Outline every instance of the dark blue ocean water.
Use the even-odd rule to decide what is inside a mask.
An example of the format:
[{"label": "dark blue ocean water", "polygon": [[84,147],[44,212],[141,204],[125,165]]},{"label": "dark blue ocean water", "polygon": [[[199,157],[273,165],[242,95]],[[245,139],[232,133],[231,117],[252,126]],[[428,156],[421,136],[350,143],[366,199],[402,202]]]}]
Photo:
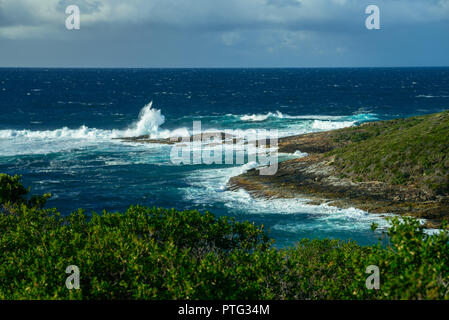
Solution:
[{"label": "dark blue ocean water", "polygon": [[[53,197],[47,205],[56,207],[66,214],[80,207],[90,211],[123,210],[131,204],[205,210],[266,225],[279,246],[291,245],[303,237],[314,238],[328,237],[355,240],[362,244],[377,242],[378,235],[370,231],[370,224],[375,221],[385,226],[384,218],[354,209],[341,210],[333,207],[308,205],[304,199],[282,200],[256,200],[243,191],[233,192],[226,190],[226,182],[244,169],[241,165],[175,165],[169,160],[171,146],[129,144],[113,139],[124,135],[150,134],[164,138],[177,130],[191,131],[193,121],[201,121],[204,129],[245,129],[252,128],[277,129],[281,136],[339,128],[377,119],[386,119],[438,112],[449,108],[449,68],[400,68],[396,69],[140,69],[0,69],[0,172],[23,175],[24,184],[31,186],[34,193],[52,192]],[[153,108],[141,110],[153,100]],[[295,155],[281,155],[282,160]]]}]

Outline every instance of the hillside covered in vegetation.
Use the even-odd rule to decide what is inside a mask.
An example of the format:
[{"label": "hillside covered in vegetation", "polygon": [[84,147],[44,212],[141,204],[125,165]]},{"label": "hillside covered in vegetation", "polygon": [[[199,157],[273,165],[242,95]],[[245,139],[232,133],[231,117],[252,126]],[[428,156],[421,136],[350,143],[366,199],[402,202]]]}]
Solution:
[{"label": "hillside covered in vegetation", "polygon": [[[329,239],[319,240],[298,239],[296,247],[276,249],[262,226],[205,213],[133,206],[123,213],[86,214],[82,209],[66,217],[60,215],[56,209],[44,209],[45,200],[51,195],[28,197],[29,190],[20,183],[20,177],[1,174],[0,179],[0,299],[449,299],[449,232],[427,235],[418,221],[408,218],[402,221],[393,218],[391,228],[388,232],[389,245],[362,247],[355,243]],[[77,266],[80,273],[80,288],[69,290],[66,286],[67,266]],[[368,289],[366,268],[371,265],[378,266],[380,271],[380,289]]]},{"label": "hillside covered in vegetation", "polygon": [[230,180],[229,187],[233,189],[245,188],[255,196],[268,197],[304,197],[342,207],[354,206],[372,213],[395,213],[428,219],[429,226],[439,226],[441,221],[449,217],[449,111],[440,113],[403,119],[366,123],[358,126],[325,132],[308,134],[281,139],[278,151],[291,153],[297,150],[308,153],[307,157],[281,162],[277,173],[273,176],[260,176],[255,169]]},{"label": "hillside covered in vegetation", "polygon": [[368,123],[362,126],[344,129],[337,132],[333,138],[336,142],[352,142],[328,154],[335,157],[334,165],[352,179],[360,181],[379,181],[393,184],[410,186],[422,188],[431,196],[445,196],[449,194],[449,111],[441,113],[404,119]]}]

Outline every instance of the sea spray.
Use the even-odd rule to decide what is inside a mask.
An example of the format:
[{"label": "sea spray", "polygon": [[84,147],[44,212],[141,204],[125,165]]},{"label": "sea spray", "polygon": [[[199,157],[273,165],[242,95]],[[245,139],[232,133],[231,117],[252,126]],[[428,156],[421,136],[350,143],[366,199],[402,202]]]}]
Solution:
[{"label": "sea spray", "polygon": [[153,102],[151,101],[150,103],[144,106],[141,110],[139,114],[138,121],[133,124],[129,129],[119,132],[119,137],[134,137],[146,135],[150,136],[152,138],[158,138],[159,129],[161,125],[165,124],[165,116],[161,114],[161,110],[152,108]]},{"label": "sea spray", "polygon": [[[31,154],[48,154],[94,146],[99,149],[101,145],[107,145],[111,143],[122,143],[118,138],[129,137],[148,136],[152,139],[167,139],[173,137],[188,137],[193,133],[184,127],[169,130],[163,128],[166,119],[161,110],[153,108],[152,100],[140,110],[137,120],[124,129],[112,129],[90,128],[84,125],[77,128],[62,127],[58,129],[41,131],[24,129],[12,129],[0,130],[0,156],[9,156]],[[206,122],[217,124],[217,129],[206,128],[205,132],[215,132],[222,131],[226,128],[231,129],[236,137],[241,138],[245,136],[248,129],[261,129],[274,128],[279,130],[279,138],[292,135],[340,128],[350,126],[362,122],[376,119],[377,115],[373,114],[356,114],[348,116],[306,115],[288,115],[277,111],[264,114],[242,115],[227,114],[220,116],[209,116]],[[236,119],[229,123],[229,118]],[[247,127],[249,122],[251,126]]]}]

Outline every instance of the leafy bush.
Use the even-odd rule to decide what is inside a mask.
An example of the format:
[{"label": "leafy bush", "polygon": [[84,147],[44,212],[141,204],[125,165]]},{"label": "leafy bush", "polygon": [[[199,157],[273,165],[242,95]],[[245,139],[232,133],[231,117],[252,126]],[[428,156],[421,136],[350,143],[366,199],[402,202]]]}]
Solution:
[{"label": "leafy bush", "polygon": [[[238,222],[225,217],[217,218],[210,213],[205,213],[133,206],[123,213],[103,213],[89,216],[80,210],[66,217],[61,216],[56,209],[44,209],[23,203],[23,192],[17,180],[13,180],[22,195],[11,210],[0,212],[0,299],[449,299],[449,234],[445,232],[428,236],[417,221],[412,219],[393,219],[388,234],[389,244],[363,247],[355,243],[336,240],[301,240],[294,248],[275,249],[262,227],[246,222]],[[365,286],[367,265],[376,265],[381,269],[381,290],[368,290]],[[70,265],[79,266],[81,289],[69,290],[65,287],[66,269]]]},{"label": "leafy bush", "polygon": [[[382,289],[379,293],[379,298],[392,299],[449,299],[449,233],[446,231],[431,235],[425,233],[423,227],[418,220],[410,218],[400,219],[396,217],[391,219],[392,227],[387,231],[391,245],[386,248],[377,247],[375,253],[370,259],[371,263],[377,265],[382,270],[383,278]],[[442,228],[447,228],[445,223]]]},{"label": "leafy bush", "polygon": [[33,195],[28,200],[27,197],[30,191],[30,188],[26,188],[22,185],[21,181],[21,177],[17,175],[12,176],[5,174],[0,174],[0,206],[8,206],[11,204],[24,204],[29,207],[36,207],[43,208],[48,198],[50,198],[52,194],[45,194],[42,196]]}]

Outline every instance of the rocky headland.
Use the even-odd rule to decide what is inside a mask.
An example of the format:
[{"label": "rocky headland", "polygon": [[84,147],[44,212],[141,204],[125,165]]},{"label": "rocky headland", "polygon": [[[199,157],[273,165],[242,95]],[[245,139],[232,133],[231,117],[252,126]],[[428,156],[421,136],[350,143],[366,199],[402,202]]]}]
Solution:
[{"label": "rocky headland", "polygon": [[[435,114],[396,120],[370,122],[348,128],[281,138],[278,142],[278,152],[291,154],[298,151],[308,156],[280,162],[277,173],[271,176],[262,176],[256,168],[230,179],[227,188],[231,190],[246,189],[252,196],[270,199],[275,198],[309,198],[312,205],[324,203],[342,208],[355,207],[371,213],[387,213],[405,215],[426,219],[426,227],[439,227],[442,221],[449,218],[449,111]],[[211,141],[205,145],[232,143],[237,144],[258,143],[257,141],[249,142],[223,132],[207,132],[189,137],[170,139],[153,139],[147,136],[120,138],[124,142],[142,143],[175,144],[192,141]]]},{"label": "rocky headland", "polygon": [[449,112],[411,118],[367,123],[354,127],[324,132],[307,134],[279,139],[279,152],[292,153],[298,151],[309,154],[308,156],[279,163],[277,174],[270,176],[263,176],[255,169],[230,179],[228,186],[229,190],[246,189],[253,197],[274,198],[293,198],[298,197],[310,199],[313,204],[325,203],[343,208],[354,207],[373,213],[391,213],[427,219],[426,227],[440,227],[442,220],[449,218]]}]

